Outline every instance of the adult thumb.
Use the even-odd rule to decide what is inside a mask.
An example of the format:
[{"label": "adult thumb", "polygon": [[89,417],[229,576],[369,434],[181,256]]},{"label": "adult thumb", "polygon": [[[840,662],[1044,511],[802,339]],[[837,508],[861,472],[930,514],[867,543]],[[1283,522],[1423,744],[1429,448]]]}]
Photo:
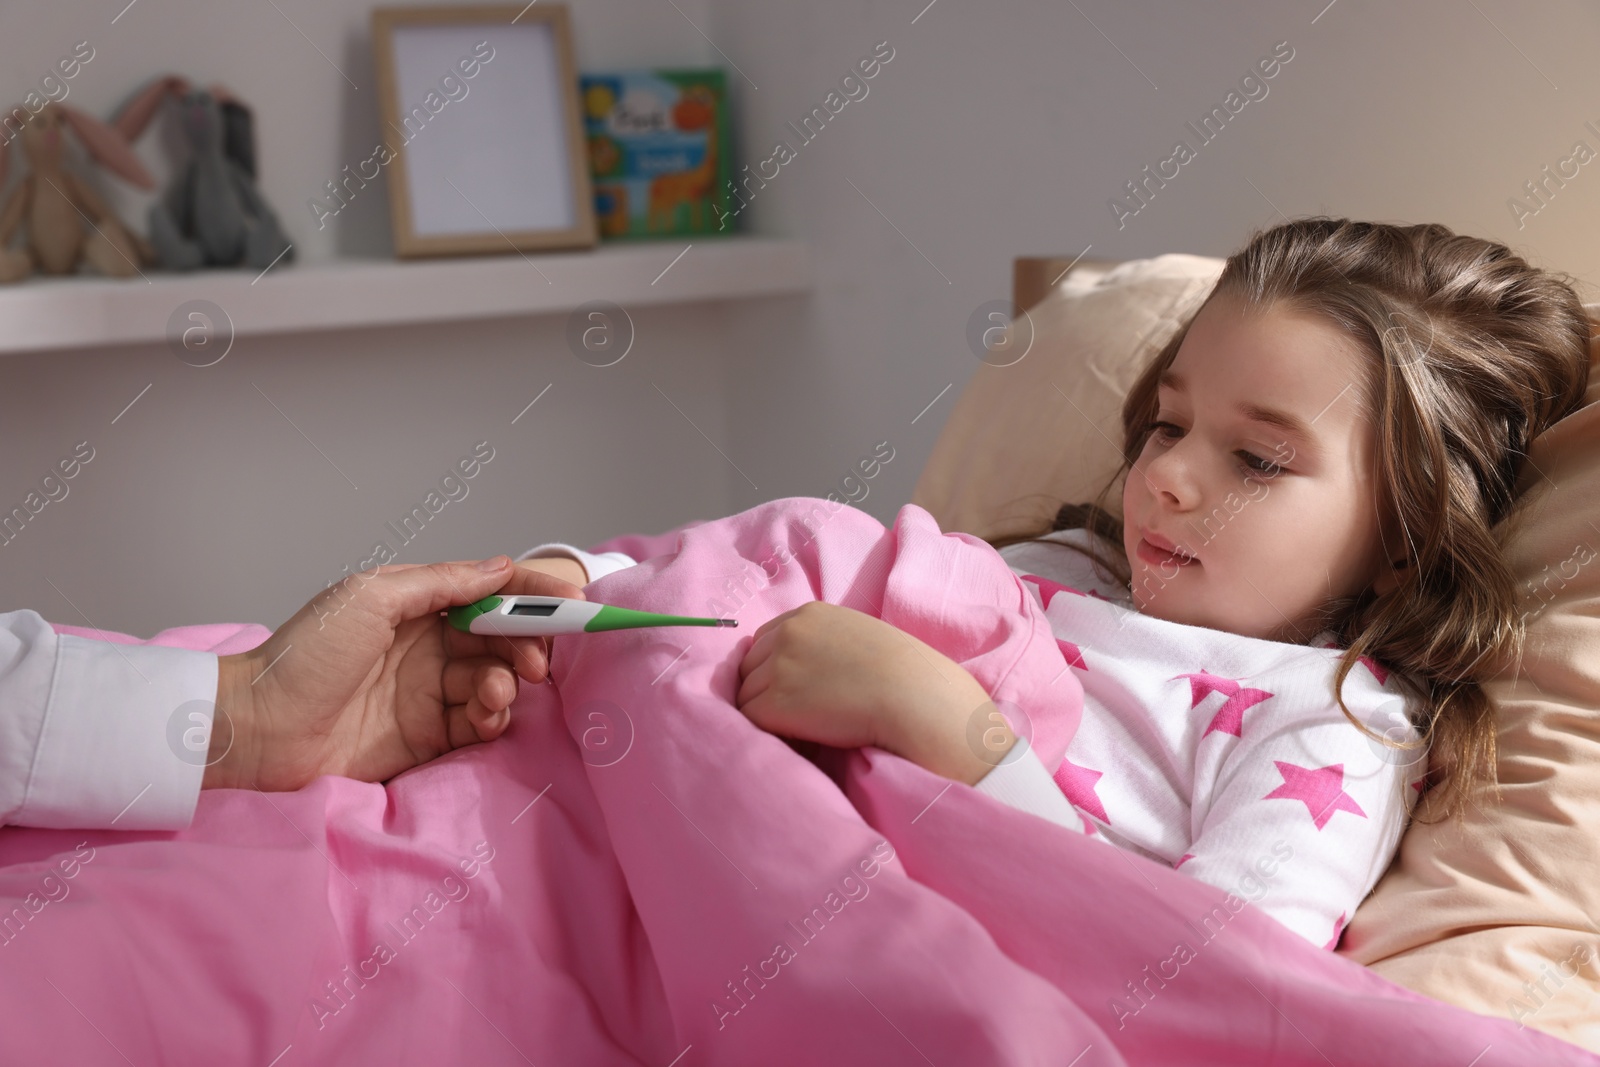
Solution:
[{"label": "adult thumb", "polygon": [[436,613],[451,607],[473,603],[495,592],[505,585],[515,569],[509,557],[501,555],[484,561],[440,562],[386,573],[380,572],[369,584],[381,613],[394,625],[406,620]]}]

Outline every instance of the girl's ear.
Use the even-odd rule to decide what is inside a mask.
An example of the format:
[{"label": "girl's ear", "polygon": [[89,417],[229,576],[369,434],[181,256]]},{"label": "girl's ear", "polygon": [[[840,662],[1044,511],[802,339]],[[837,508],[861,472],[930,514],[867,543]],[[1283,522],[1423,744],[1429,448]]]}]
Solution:
[{"label": "girl's ear", "polygon": [[1388,566],[1383,568],[1373,582],[1373,590],[1377,595],[1382,596],[1386,595],[1398,587],[1405,571],[1409,565],[1409,561],[1404,558],[1390,561]]},{"label": "girl's ear", "polygon": [[93,158],[100,164],[135,185],[148,190],[155,188],[156,182],[120,133],[109,125],[77,109],[58,103],[64,118]]}]

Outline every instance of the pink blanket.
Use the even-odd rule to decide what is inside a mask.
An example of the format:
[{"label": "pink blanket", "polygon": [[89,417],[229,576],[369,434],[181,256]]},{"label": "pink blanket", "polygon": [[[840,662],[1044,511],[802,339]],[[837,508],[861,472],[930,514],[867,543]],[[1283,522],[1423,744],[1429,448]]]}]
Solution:
[{"label": "pink blanket", "polygon": [[[219,790],[202,795],[193,825],[179,834],[0,829],[0,894],[11,917],[0,933],[0,1062],[239,1064],[728,1064],[810,1063],[1053,1064],[1600,1064],[1600,1060],[1547,1036],[1421,998],[1295,936],[1249,905],[1185,876],[1005,806],[878,750],[826,754],[820,767],[753,726],[733,706],[740,657],[761,620],[817,598],[875,613],[961,661],[995,697],[1029,709],[1040,754],[1058,761],[1080,714],[1081,691],[1034,603],[992,548],[964,534],[943,534],[920,507],[903,507],[891,530],[857,510],[795,497],[655,537],[621,538],[596,546],[654,558],[592,584],[591,599],[642,609],[738,615],[738,630],[637,630],[558,639],[551,685],[524,686],[509,733],[375,785],[326,777],[291,795]],[[265,638],[259,626],[205,626],[166,631],[152,642],[233,652]]]}]

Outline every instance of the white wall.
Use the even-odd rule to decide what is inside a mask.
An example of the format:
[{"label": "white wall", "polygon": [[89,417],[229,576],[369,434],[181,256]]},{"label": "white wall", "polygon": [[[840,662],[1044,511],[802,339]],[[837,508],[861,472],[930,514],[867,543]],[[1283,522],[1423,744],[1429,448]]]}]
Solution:
[{"label": "white wall", "polygon": [[[465,558],[561,536],[583,541],[713,516],[783,494],[823,494],[880,439],[897,449],[863,506],[887,521],[903,503],[974,358],[965,341],[966,319],[981,302],[1009,295],[1011,257],[1028,252],[1124,258],[1175,250],[1223,256],[1281,212],[1441,223],[1512,244],[1543,265],[1600,280],[1600,166],[1586,166],[1519,230],[1505,202],[1583,139],[1600,151],[1600,105],[1588,52],[1600,15],[1579,4],[1335,2],[1118,5],[897,0],[677,0],[677,4],[574,3],[581,66],[723,62],[695,24],[733,61],[740,158],[753,163],[786,137],[799,151],[740,218],[758,231],[812,241],[818,282],[812,298],[647,310],[635,316],[649,345],[608,374],[575,362],[563,347],[560,320],[536,319],[244,340],[222,365],[197,373],[157,346],[0,359],[0,505],[16,499],[77,440],[94,441],[98,458],[17,542],[0,548],[0,607],[33,606],[53,619],[144,632],[185,622],[244,618],[275,624],[365,551],[473,442],[487,435],[499,451],[466,500],[448,507],[403,558]],[[355,91],[272,6],[141,0],[113,26],[103,5],[71,2],[4,17],[0,89],[14,96],[84,37],[98,48],[71,101],[106,115],[148,74],[169,69],[226,83],[255,104],[266,187],[308,258],[386,251],[387,200],[377,185],[319,236],[304,201],[376,139],[364,5],[277,0],[277,6],[361,88]],[[1120,230],[1106,203],[1283,39],[1296,55],[1210,144]],[[784,129],[819,104],[844,73],[886,39],[896,56],[811,145]],[[598,416],[631,429],[628,437],[562,444]],[[264,391],[361,487],[358,493],[262,399]],[[659,383],[756,485],[752,488],[651,386]],[[550,381],[554,388],[515,428],[508,419]],[[115,427],[108,420],[149,382],[155,386]]]},{"label": "white wall", "polygon": [[[806,235],[820,265],[816,299],[775,320],[766,309],[734,310],[744,346],[762,357],[735,365],[730,453],[761,469],[761,496],[800,492],[838,476],[875,441],[888,438],[900,451],[863,506],[887,521],[907,498],[953,400],[976,363],[964,337],[968,316],[983,301],[1009,296],[1011,258],[1023,253],[1122,259],[1175,251],[1224,256],[1278,216],[1323,213],[1396,222],[1439,221],[1455,230],[1507,242],[1541,265],[1600,282],[1600,161],[1588,165],[1520,230],[1505,202],[1581,139],[1600,152],[1598,77],[1590,53],[1600,22],[1593,5],[1475,0],[1476,7],[1449,0],[1388,4],[1357,0],[1320,0],[1205,4],[938,0],[818,0],[805,4],[713,0],[717,44],[760,85],[743,96],[747,160],[768,157],[775,138],[800,143],[784,126],[809,111],[878,41],[890,41],[896,57],[750,204],[747,214],[762,230]],[[1107,202],[1147,164],[1154,165],[1276,42],[1288,40],[1295,56],[1191,163],[1120,229]],[[952,381],[957,386],[913,426],[911,420]],[[736,504],[747,507],[758,495],[736,484]]]},{"label": "white wall", "polygon": [[[479,439],[491,441],[496,459],[401,552],[401,561],[478,557],[561,537],[586,544],[623,530],[652,530],[731,510],[728,467],[699,431],[721,442],[727,435],[726,363],[731,354],[721,304],[631,309],[638,340],[626,361],[602,370],[578,362],[566,348],[563,317],[528,317],[405,328],[241,338],[221,364],[200,370],[178,362],[162,344],[0,358],[0,501],[16,505],[77,441],[90,441],[96,457],[0,554],[0,607],[32,607],[54,620],[143,633],[188,622],[241,619],[276,625],[325,584],[358,567],[379,539],[400,545],[384,524],[399,521]],[[264,188],[306,261],[389,251],[387,198],[381,182],[371,184],[320,234],[306,203],[345,163],[364,158],[379,138],[365,4],[284,0],[260,5],[141,0],[119,18],[102,4],[71,3],[6,15],[0,46],[0,99],[17,99],[80,40],[90,40],[96,54],[71,83],[67,102],[106,117],[154,73],[179,70],[200,83],[221,81],[254,105]],[[583,0],[573,6],[580,69],[659,62],[708,63],[715,53],[684,15],[704,27],[709,17],[701,0],[646,11],[614,0]],[[148,197],[108,180],[102,184],[141,230]],[[160,131],[154,129],[138,147],[154,169],[164,169]],[[510,421],[548,384],[551,390],[513,426]],[[147,384],[150,391],[112,424]]]}]

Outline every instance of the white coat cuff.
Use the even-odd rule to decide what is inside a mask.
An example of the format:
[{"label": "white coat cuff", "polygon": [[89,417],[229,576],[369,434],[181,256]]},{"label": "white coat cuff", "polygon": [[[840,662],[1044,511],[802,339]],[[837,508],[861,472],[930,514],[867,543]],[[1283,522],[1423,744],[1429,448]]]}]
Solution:
[{"label": "white coat cuff", "polygon": [[218,679],[218,658],[215,654],[160,646],[119,644],[59,634],[55,673],[25,800],[11,820],[14,825],[56,828],[113,828],[121,830],[177,830],[192,822],[202,780]]}]

